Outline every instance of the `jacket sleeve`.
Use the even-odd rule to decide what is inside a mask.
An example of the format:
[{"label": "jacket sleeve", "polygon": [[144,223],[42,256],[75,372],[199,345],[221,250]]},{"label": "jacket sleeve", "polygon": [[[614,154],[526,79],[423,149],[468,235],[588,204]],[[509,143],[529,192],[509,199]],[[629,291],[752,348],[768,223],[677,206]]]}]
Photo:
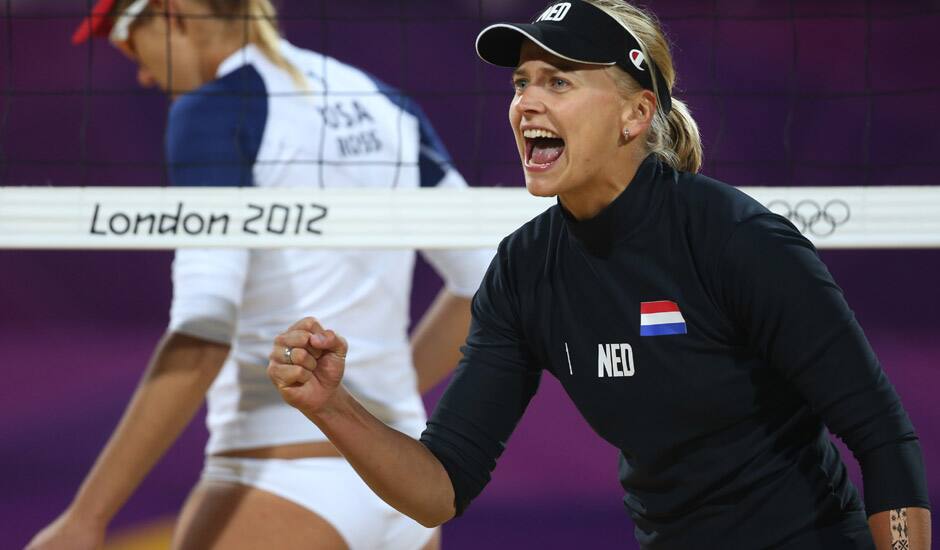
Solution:
[{"label": "jacket sleeve", "polygon": [[847,444],[861,465],[867,514],[904,507],[929,507],[922,453],[911,422],[840,289],[810,243],[784,218],[771,214],[761,214],[740,223],[729,238],[716,266],[720,302],[753,347],[768,359],[798,391],[829,428]]},{"label": "jacket sleeve", "polygon": [[490,475],[510,436],[536,390],[540,379],[540,371],[536,368],[520,328],[518,299],[514,292],[507,271],[505,250],[503,246],[493,260],[480,288],[473,299],[471,328],[465,345],[462,349],[463,356],[452,380],[434,411],[420,439],[441,462],[447,471],[454,487],[456,512],[459,516],[490,480]]}]

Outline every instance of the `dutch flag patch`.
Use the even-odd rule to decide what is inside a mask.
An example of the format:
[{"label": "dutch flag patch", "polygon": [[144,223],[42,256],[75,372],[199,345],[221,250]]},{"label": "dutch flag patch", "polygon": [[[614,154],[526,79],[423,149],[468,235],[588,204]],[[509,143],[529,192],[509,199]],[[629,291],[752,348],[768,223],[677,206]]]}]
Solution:
[{"label": "dutch flag patch", "polygon": [[687,334],[687,329],[685,321],[678,306],[675,302],[662,300],[664,301],[640,302],[640,336],[657,336],[681,334]]}]

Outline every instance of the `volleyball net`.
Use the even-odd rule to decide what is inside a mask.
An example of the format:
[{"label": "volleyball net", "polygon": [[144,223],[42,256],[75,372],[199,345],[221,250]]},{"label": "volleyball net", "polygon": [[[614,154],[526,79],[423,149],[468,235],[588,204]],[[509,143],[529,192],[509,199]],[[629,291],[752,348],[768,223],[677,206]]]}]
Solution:
[{"label": "volleyball net", "polygon": [[[283,188],[184,189],[168,187],[161,132],[169,103],[160,93],[137,88],[132,65],[104,41],[91,41],[75,49],[67,43],[72,31],[93,6],[92,0],[0,1],[0,248],[103,249],[166,249],[192,246],[285,247],[488,247],[553,203],[530,196],[521,187],[522,173],[505,115],[511,95],[508,72],[486,66],[475,58],[472,45],[477,30],[494,20],[525,20],[545,5],[544,0],[280,1],[279,21],[291,41],[363,68],[404,91],[425,109],[472,188],[464,191],[388,189],[350,190]],[[703,173],[734,184],[792,222],[820,248],[889,248],[940,247],[940,188],[936,187],[940,145],[935,127],[940,118],[940,76],[926,68],[940,45],[935,29],[940,20],[940,9],[932,2],[886,2],[822,3],[799,0],[777,3],[660,1],[651,3],[676,46],[674,53],[680,78],[675,94],[690,104],[702,128],[706,157]],[[343,111],[332,104],[332,97],[319,97],[325,124],[343,124]],[[276,160],[323,164],[323,158]]]},{"label": "volleyball net", "polygon": [[[167,249],[191,247],[432,248],[494,247],[500,239],[551,205],[554,200],[532,197],[522,188],[351,190],[297,188],[267,189],[246,187],[226,189],[176,188],[0,188],[0,248],[107,249]],[[918,187],[862,187],[742,188],[773,211],[787,218],[820,248],[940,248],[940,187]]]}]

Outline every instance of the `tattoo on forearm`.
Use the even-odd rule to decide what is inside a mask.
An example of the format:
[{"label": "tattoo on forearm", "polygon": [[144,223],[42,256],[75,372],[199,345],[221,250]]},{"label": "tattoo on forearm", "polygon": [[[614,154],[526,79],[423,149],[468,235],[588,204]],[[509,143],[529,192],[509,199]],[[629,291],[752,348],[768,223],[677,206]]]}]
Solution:
[{"label": "tattoo on forearm", "polygon": [[891,541],[891,550],[909,550],[910,546],[908,534],[907,512],[905,507],[900,509],[891,510],[889,515],[890,519]]}]

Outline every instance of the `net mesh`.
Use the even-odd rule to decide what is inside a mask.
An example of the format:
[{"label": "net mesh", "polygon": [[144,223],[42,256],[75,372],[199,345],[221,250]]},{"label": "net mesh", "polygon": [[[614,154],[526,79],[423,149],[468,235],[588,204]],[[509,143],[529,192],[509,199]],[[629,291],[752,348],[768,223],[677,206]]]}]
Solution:
[{"label": "net mesh", "polygon": [[[919,0],[779,0],[645,0],[661,18],[672,39],[679,76],[677,96],[688,101],[704,133],[705,173],[738,186],[859,186],[937,185],[940,144],[940,76],[934,57],[940,50],[940,2]],[[63,240],[51,240],[52,251],[0,250],[0,338],[4,338],[6,446],[29,450],[30,470],[23,469],[22,453],[6,453],[4,493],[9,504],[0,531],[21,547],[36,533],[38,517],[53,518],[80,482],[78,469],[62,465],[62,442],[80,437],[71,464],[92,463],[94,441],[103,441],[138,376],[132,364],[144,362],[163,329],[170,296],[169,253],[62,251]],[[134,67],[104,41],[73,48],[67,39],[93,2],[89,0],[0,0],[0,186],[167,186],[162,134],[169,104],[163,93],[137,87]],[[279,0],[280,18],[287,37],[297,45],[326,53],[372,72],[415,98],[428,113],[465,177],[476,186],[518,186],[522,178],[506,119],[510,93],[508,72],[479,63],[471,49],[476,33],[489,21],[526,19],[548,0]],[[481,540],[502,541],[502,547],[628,546],[632,534],[607,464],[613,464],[610,449],[559,404],[568,400],[550,376],[545,378],[489,490],[508,479],[511,510],[498,504],[451,525],[448,544],[478,547]],[[939,298],[940,253],[936,250],[822,252],[904,400],[926,447],[937,440],[935,339]],[[184,498],[199,467],[171,457],[171,464],[136,498],[144,507],[125,519],[164,513]],[[850,214],[841,206],[842,194],[822,192],[788,198],[798,226],[821,235]],[[67,209],[76,195],[55,193],[53,206],[26,194],[20,209],[0,188],[0,225],[12,219],[11,234],[22,233],[23,221],[45,214],[51,221],[62,220],[50,207]],[[858,203],[882,204],[889,223],[907,219],[919,204],[925,225],[921,235],[940,235],[937,199],[887,203],[884,193]],[[428,269],[416,285],[415,320],[435,296]],[[48,365],[69,365],[36,385],[37,349]],[[201,432],[180,442],[191,456],[200,456]],[[111,212],[100,213],[101,231],[111,231]],[[806,200],[833,207],[821,218]],[[513,491],[541,505],[518,507]],[[81,414],[55,414],[66,403]],[[89,218],[82,217],[79,230],[87,233]]]},{"label": "net mesh", "polygon": [[[675,95],[689,103],[704,135],[706,174],[740,186],[935,185],[930,175],[940,164],[940,140],[935,129],[940,107],[940,73],[931,69],[933,52],[940,51],[940,1],[809,1],[767,2],[662,0],[650,3],[672,40],[679,79]],[[167,186],[162,133],[170,103],[160,91],[136,86],[135,67],[102,39],[73,48],[68,40],[74,27],[93,6],[92,0],[2,0],[0,72],[3,94],[0,109],[0,186],[49,185]],[[297,45],[322,52],[362,68],[400,89],[424,108],[447,144],[458,168],[474,186],[521,185],[519,163],[505,117],[511,94],[508,72],[478,62],[472,47],[475,35],[484,24],[497,20],[525,20],[545,5],[544,0],[478,0],[316,1],[284,0],[276,3],[284,35]],[[288,160],[321,165],[327,163],[321,157]],[[327,117],[330,99],[345,92],[326,89]],[[260,164],[286,161],[260,158]]]}]

